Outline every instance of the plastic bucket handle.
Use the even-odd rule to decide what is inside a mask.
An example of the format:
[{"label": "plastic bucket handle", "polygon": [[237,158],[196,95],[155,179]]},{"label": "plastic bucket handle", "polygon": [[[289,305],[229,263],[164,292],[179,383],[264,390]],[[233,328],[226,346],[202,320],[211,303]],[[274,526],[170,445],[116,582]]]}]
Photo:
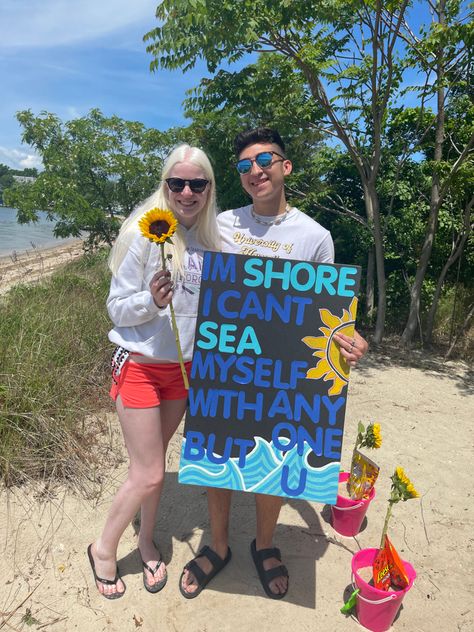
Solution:
[{"label": "plastic bucket handle", "polygon": [[[385,598],[378,600],[371,600],[364,597],[359,593],[357,594],[357,598],[360,599],[365,602],[368,603],[375,605],[385,603],[397,598],[398,596],[396,593],[388,596]],[[354,591],[358,589],[355,583],[354,582],[354,577],[352,574],[352,587]]]},{"label": "plastic bucket handle", "polygon": [[338,510],[339,511],[346,511],[358,509],[364,506],[364,502],[361,502],[355,505],[346,507],[342,507],[335,505],[333,505],[334,509]]}]

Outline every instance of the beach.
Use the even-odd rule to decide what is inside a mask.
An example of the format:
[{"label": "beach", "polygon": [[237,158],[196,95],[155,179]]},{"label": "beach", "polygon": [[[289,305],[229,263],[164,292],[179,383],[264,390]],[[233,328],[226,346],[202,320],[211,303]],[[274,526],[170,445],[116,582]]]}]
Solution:
[{"label": "beach", "polygon": [[36,282],[48,276],[55,270],[62,265],[79,257],[83,254],[83,241],[79,239],[72,239],[59,245],[45,248],[33,248],[23,251],[16,251],[9,255],[0,257],[0,295],[3,294],[16,284],[28,284]]},{"label": "beach", "polygon": [[[352,632],[362,629],[356,620],[340,613],[340,608],[351,590],[351,557],[359,548],[378,547],[394,467],[402,466],[422,497],[396,505],[388,533],[402,558],[410,562],[418,573],[413,588],[408,592],[392,629],[401,632],[467,632],[474,629],[473,580],[474,513],[472,488],[473,436],[472,418],[474,385],[470,368],[462,362],[444,362],[420,353],[397,353],[387,345],[384,350],[372,350],[350,377],[342,465],[348,466],[358,421],[381,423],[383,446],[370,454],[382,468],[362,531],[356,538],[339,536],[330,525],[330,507],[304,501],[285,500],[275,537],[290,575],[290,590],[285,600],[274,601],[265,597],[248,549],[255,534],[254,504],[251,494],[234,493],[230,537],[233,559],[195,600],[184,600],[177,587],[182,568],[210,538],[205,489],[177,482],[182,425],[170,444],[164,493],[154,535],[168,566],[169,580],[162,592],[152,596],[143,587],[135,524],[128,526],[119,546],[118,563],[128,591],[118,601],[107,601],[97,593],[86,553],[87,546],[100,534],[113,495],[126,474],[127,462],[115,413],[105,413],[100,450],[101,464],[81,492],[65,486],[50,487],[40,483],[1,492],[0,534],[2,546],[1,565],[0,628],[7,630],[50,630],[54,632],[120,632],[136,630],[147,632],[295,631]],[[25,622],[37,622],[30,629]]]}]

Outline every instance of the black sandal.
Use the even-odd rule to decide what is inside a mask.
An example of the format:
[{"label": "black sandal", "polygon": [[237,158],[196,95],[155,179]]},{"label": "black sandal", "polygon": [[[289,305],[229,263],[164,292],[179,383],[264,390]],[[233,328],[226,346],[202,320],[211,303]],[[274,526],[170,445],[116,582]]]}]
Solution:
[{"label": "black sandal", "polygon": [[[230,546],[228,549],[226,557],[223,559],[214,551],[208,546],[204,546],[195,558],[185,565],[184,569],[180,577],[179,584],[179,588],[181,593],[185,598],[190,599],[197,597],[205,587],[228,563],[232,556]],[[191,593],[186,591],[182,585],[182,580],[186,569],[193,574],[198,587],[195,591]],[[207,575],[195,561],[201,557],[206,557],[212,564],[212,569]]]},{"label": "black sandal", "polygon": [[267,570],[264,569],[263,564],[264,561],[271,558],[275,558],[281,561],[281,551],[277,548],[271,548],[256,550],[256,540],[254,539],[251,544],[251,554],[258,573],[259,578],[267,596],[273,599],[280,599],[286,596],[288,589],[288,585],[285,592],[281,593],[274,593],[270,588],[270,582],[278,577],[285,577],[289,578],[288,570],[284,565],[280,565],[274,568]]},{"label": "black sandal", "polygon": [[96,573],[95,568],[95,562],[91,552],[92,543],[88,547],[87,552],[90,563],[95,581],[101,583],[105,585],[112,585],[117,584],[118,580],[122,581],[124,588],[123,592],[117,592],[110,595],[98,592],[105,598],[111,600],[120,598],[124,595],[126,590],[126,586],[119,574],[118,565],[116,568],[116,574],[114,579],[112,580],[100,578]]},{"label": "black sandal", "polygon": [[166,572],[163,578],[158,582],[153,585],[149,585],[146,580],[147,579],[145,569],[154,577],[156,573],[164,561],[160,560],[157,564],[153,570],[147,563],[142,560],[143,570],[143,583],[146,590],[151,593],[156,593],[163,589],[167,582],[168,576]]}]

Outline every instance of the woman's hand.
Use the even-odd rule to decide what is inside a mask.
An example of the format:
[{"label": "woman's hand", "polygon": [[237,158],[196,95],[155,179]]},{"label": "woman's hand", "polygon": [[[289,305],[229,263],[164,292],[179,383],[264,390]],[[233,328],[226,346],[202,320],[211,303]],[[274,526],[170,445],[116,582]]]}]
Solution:
[{"label": "woman's hand", "polygon": [[354,329],[354,337],[352,338],[344,334],[334,334],[333,338],[339,345],[340,351],[343,356],[351,367],[355,367],[358,361],[364,356],[368,349],[368,342]]},{"label": "woman's hand", "polygon": [[156,273],[151,280],[149,286],[153,299],[158,308],[163,309],[171,302],[173,294],[173,284],[171,280],[171,273],[167,270],[161,270]]}]

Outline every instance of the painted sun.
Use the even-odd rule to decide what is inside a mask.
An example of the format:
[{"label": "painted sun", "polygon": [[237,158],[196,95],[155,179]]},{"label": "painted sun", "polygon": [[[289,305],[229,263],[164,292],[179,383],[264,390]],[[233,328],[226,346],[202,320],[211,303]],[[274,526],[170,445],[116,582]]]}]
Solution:
[{"label": "painted sun", "polygon": [[350,368],[347,362],[340,352],[339,347],[333,338],[334,334],[341,333],[353,338],[354,332],[355,319],[357,308],[357,298],[354,297],[348,310],[344,309],[342,317],[337,316],[327,309],[319,309],[321,321],[325,324],[318,329],[323,335],[318,337],[314,336],[305,336],[302,340],[306,345],[315,351],[312,355],[320,359],[316,362],[316,366],[309,369],[306,375],[306,379],[318,379],[322,377],[324,381],[334,381],[328,392],[329,395],[339,395],[348,382]]}]

